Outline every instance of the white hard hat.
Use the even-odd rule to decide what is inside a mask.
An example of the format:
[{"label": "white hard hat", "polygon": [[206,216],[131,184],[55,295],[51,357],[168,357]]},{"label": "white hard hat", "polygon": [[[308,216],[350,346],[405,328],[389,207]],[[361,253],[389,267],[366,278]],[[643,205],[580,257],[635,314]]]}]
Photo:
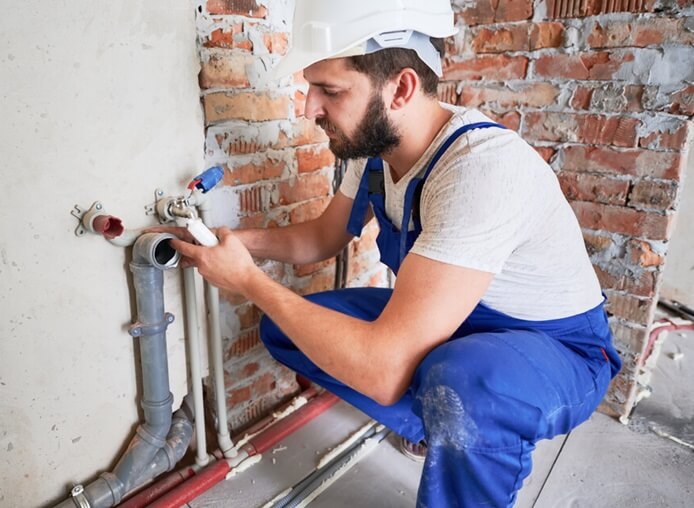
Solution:
[{"label": "white hard hat", "polygon": [[[458,31],[454,24],[454,17],[449,0],[296,0],[296,5],[293,26],[293,44],[289,52],[273,70],[274,78],[280,78],[301,70],[318,61],[330,58],[365,54],[388,47],[407,47],[415,50],[432,69],[432,57],[426,58],[422,49],[422,36],[440,38],[452,36]],[[440,57],[436,51],[438,66],[440,76]]]}]

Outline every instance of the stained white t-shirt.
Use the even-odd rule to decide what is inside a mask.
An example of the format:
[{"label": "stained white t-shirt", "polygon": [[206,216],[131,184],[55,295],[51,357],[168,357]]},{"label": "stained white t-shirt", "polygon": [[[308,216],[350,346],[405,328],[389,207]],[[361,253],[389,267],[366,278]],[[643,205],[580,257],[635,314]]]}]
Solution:
[{"label": "stained white t-shirt", "polygon": [[[597,306],[602,300],[600,285],[587,254],[578,222],[562,192],[555,174],[546,162],[514,131],[493,127],[468,131],[454,142],[435,166],[423,186],[420,203],[422,231],[410,252],[441,262],[494,273],[494,277],[482,300],[485,305],[513,317],[530,320],[556,319],[575,315]],[[429,161],[436,151],[455,130],[466,124],[493,121],[476,110],[441,104],[454,115],[412,169],[395,184],[388,165],[384,160],[386,214],[397,228],[402,222],[405,191],[412,178],[423,176]],[[340,189],[345,196],[355,199],[366,161],[362,159],[350,161]],[[410,218],[410,230],[414,227]]]}]

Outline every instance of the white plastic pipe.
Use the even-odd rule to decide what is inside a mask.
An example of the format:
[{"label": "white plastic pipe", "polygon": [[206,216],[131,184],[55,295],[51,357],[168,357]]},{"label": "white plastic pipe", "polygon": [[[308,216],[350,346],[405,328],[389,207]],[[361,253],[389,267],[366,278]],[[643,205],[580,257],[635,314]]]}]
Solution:
[{"label": "white plastic pipe", "polygon": [[[218,444],[225,457],[233,457],[236,453],[229,433],[226,400],[226,393],[224,379],[222,341],[220,319],[219,290],[205,281],[205,293],[208,312],[208,330],[212,360],[211,367],[215,392],[217,417],[218,421]],[[200,195],[196,196],[203,223],[208,223],[211,209],[209,201]]]},{"label": "white plastic pipe", "polygon": [[189,360],[195,420],[196,452],[196,465],[203,467],[210,463],[206,447],[206,441],[204,407],[200,348],[200,333],[195,282],[195,269],[191,267],[183,269],[187,335],[188,339]]}]

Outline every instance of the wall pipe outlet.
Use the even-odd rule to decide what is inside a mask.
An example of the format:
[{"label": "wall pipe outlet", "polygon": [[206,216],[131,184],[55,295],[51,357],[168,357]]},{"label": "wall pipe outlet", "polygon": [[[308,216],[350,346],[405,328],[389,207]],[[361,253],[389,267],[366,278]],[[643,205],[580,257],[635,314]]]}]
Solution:
[{"label": "wall pipe outlet", "polygon": [[172,419],[172,407],[173,397],[169,390],[169,385],[166,340],[166,329],[174,317],[164,312],[163,281],[163,269],[173,267],[178,259],[178,254],[168,243],[174,235],[150,233],[141,236],[135,243],[130,269],[133,274],[137,308],[137,322],[130,327],[130,335],[139,338],[143,393],[141,404],[144,414],[144,423],[140,424],[126,451],[118,462],[113,472],[105,473],[86,487],[74,489],[70,498],[56,506],[62,508],[77,507],[109,508],[118,504],[127,493],[162,472],[173,468],[188,447],[192,433],[192,425],[185,409],[180,409]]}]

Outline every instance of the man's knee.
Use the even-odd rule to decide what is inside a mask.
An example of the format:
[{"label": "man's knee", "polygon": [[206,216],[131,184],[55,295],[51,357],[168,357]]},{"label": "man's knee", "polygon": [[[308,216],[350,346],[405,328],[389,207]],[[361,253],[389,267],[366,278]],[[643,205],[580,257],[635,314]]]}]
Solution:
[{"label": "man's knee", "polygon": [[537,433],[542,420],[542,410],[512,394],[518,387],[508,390],[504,387],[517,382],[509,368],[494,351],[497,346],[492,342],[467,337],[448,342],[432,351],[421,364],[416,374],[416,409],[424,422],[428,438],[434,447],[438,444],[461,450],[468,447],[493,448],[518,445],[522,439],[532,439]]}]

